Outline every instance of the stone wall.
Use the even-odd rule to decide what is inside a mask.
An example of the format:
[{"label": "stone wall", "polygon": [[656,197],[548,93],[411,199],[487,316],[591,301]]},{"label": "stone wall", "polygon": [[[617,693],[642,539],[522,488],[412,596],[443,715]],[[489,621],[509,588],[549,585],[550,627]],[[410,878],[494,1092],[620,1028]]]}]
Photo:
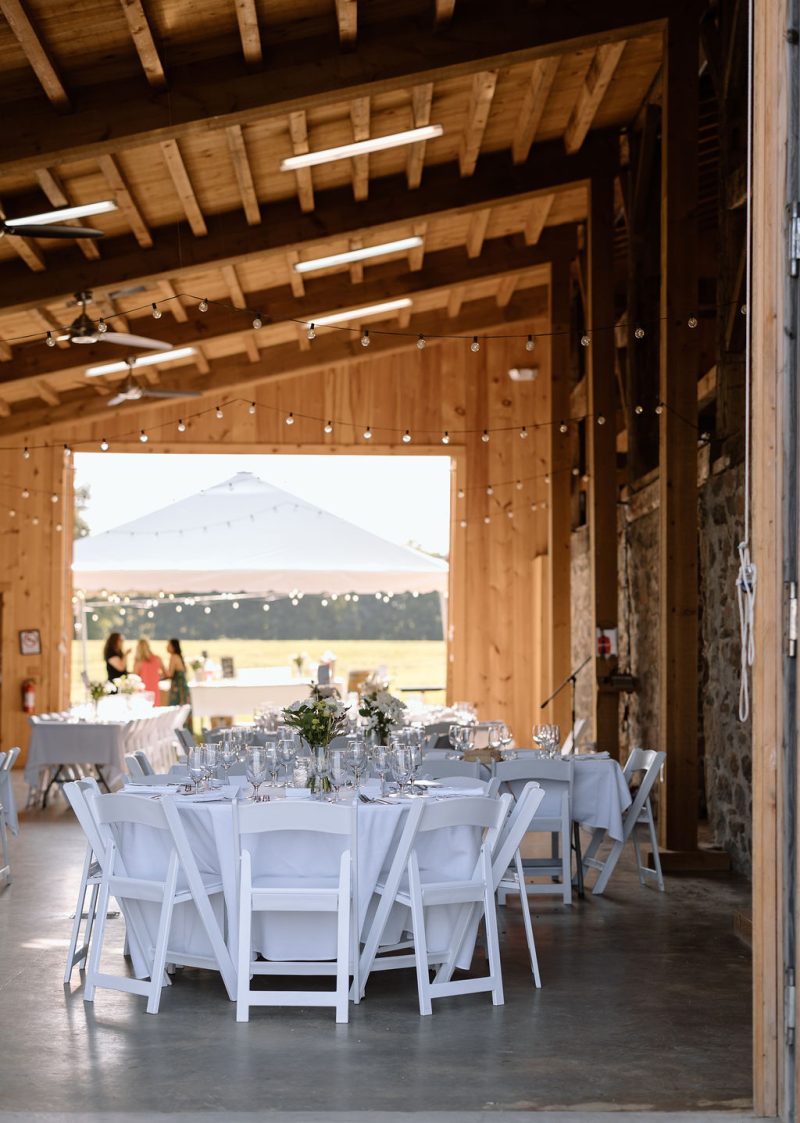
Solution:
[{"label": "stone wall", "polygon": [[[577,667],[593,652],[592,629],[591,580],[588,527],[581,527],[572,534],[571,545],[571,667]],[[587,719],[587,724],[581,735],[581,743],[593,740],[592,717],[592,674],[590,665],[578,676],[576,688],[576,717]]]}]

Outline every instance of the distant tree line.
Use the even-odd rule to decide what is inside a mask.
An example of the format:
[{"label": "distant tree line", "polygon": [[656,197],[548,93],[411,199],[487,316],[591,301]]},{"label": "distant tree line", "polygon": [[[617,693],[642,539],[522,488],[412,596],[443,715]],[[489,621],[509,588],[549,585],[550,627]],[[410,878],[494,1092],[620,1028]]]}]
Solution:
[{"label": "distant tree line", "polygon": [[167,636],[190,640],[211,640],[220,638],[294,640],[317,638],[331,640],[441,640],[443,635],[441,605],[439,593],[394,595],[387,603],[369,595],[361,595],[357,601],[304,595],[295,605],[289,598],[272,601],[268,611],[264,611],[262,600],[240,600],[235,610],[232,601],[213,602],[209,614],[202,604],[182,604],[180,613],[175,608],[187,594],[176,594],[174,601],[160,600],[152,618],[148,617],[148,609],[122,605],[105,606],[89,609],[88,638],[104,638],[112,630],[123,631],[127,637],[163,638]]}]

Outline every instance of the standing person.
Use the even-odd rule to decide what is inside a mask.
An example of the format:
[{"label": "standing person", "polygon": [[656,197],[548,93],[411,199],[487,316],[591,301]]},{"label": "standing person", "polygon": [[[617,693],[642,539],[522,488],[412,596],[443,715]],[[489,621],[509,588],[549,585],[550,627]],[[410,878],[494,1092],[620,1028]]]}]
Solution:
[{"label": "standing person", "polygon": [[[166,676],[170,681],[170,685],[168,702],[170,706],[182,705],[192,702],[186,675],[186,668],[183,658],[179,639],[170,639],[167,644],[167,651],[169,659]],[[184,724],[191,732],[192,728],[192,717],[190,712]]]},{"label": "standing person", "polygon": [[113,684],[115,680],[124,676],[128,673],[127,662],[131,651],[124,649],[124,636],[118,632],[111,632],[105,644],[103,653],[108,681]]},{"label": "standing person", "polygon": [[159,703],[159,688],[160,679],[166,677],[166,671],[162,659],[153,653],[147,639],[142,636],[137,643],[134,659],[134,671],[143,681],[145,691],[150,692],[154,695],[155,705]]}]

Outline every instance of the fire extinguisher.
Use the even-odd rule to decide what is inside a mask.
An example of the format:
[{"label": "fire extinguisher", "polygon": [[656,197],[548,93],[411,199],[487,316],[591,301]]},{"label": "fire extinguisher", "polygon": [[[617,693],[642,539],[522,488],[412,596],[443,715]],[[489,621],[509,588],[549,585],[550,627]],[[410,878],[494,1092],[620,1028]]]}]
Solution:
[{"label": "fire extinguisher", "polygon": [[31,715],[35,713],[36,699],[36,694],[35,681],[32,679],[26,679],[22,684],[22,709],[25,714]]}]

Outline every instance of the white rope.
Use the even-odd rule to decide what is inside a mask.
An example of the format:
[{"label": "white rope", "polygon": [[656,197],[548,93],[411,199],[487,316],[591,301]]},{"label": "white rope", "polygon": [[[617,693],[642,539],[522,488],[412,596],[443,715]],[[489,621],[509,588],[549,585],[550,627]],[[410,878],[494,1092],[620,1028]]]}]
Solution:
[{"label": "white rope", "polygon": [[747,721],[750,712],[749,669],[755,661],[754,614],[756,594],[757,570],[750,557],[749,545],[750,541],[751,403],[751,297],[752,271],[751,249],[752,235],[752,147],[753,125],[753,1],[748,6],[747,150],[746,173],[747,183],[745,301],[745,442],[744,465],[744,510],[743,537],[738,547],[740,565],[737,580],[737,598],[739,611],[741,650],[739,716],[741,722]]}]

